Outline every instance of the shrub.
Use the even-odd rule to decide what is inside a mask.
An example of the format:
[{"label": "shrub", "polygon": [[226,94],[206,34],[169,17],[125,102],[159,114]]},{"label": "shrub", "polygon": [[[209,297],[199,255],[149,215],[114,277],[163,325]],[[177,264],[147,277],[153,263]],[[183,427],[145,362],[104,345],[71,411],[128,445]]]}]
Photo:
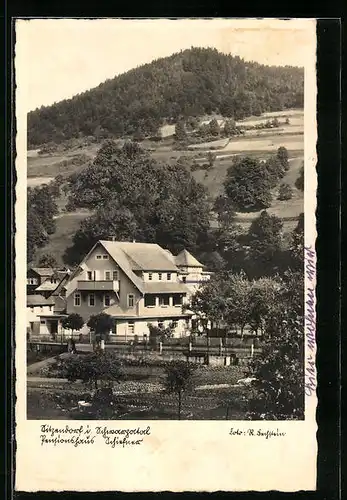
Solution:
[{"label": "shrub", "polygon": [[293,194],[291,186],[288,184],[284,183],[280,185],[278,199],[283,201],[292,199],[292,194]]}]

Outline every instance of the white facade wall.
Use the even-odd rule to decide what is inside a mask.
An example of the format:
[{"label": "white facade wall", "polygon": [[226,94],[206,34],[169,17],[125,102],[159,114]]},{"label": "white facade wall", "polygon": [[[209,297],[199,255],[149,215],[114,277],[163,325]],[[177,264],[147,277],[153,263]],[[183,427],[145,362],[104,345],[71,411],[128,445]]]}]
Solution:
[{"label": "white facade wall", "polygon": [[143,274],[143,278],[144,282],[177,282],[178,280],[178,276],[177,272],[166,271],[160,272],[154,271],[156,272],[144,272]]},{"label": "white facade wall", "polygon": [[[159,326],[158,319],[139,319],[135,318],[132,320],[123,320],[117,319],[117,331],[116,335],[111,333],[111,337],[117,335],[131,339],[136,335],[140,337],[147,335],[149,339],[149,330],[148,325],[149,323],[155,326]],[[176,320],[177,324],[173,334],[174,338],[178,338],[186,335],[188,327],[186,320],[187,319],[181,318]],[[172,321],[171,319],[163,318],[162,322],[164,328],[168,327]]]},{"label": "white facade wall", "polygon": [[54,310],[53,312],[54,306],[52,305],[46,305],[40,306],[34,305],[36,306],[27,306],[27,326],[29,327],[31,323],[40,322],[40,318],[39,315],[54,315]]}]

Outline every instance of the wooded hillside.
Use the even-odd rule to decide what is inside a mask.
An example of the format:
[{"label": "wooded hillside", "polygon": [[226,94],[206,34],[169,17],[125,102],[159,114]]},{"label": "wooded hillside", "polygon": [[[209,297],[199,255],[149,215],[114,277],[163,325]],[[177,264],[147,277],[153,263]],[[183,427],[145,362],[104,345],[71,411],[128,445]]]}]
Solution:
[{"label": "wooded hillside", "polygon": [[48,107],[42,107],[28,114],[28,147],[35,147],[51,141],[57,143],[76,137],[93,135],[101,138],[131,136],[138,140],[148,135],[156,135],[159,127],[165,123],[173,123],[182,118],[214,113],[238,119],[268,111],[278,111],[288,108],[303,107],[304,93],[304,68],[284,67],[269,67],[251,62],[246,62],[240,58],[220,53],[215,49],[192,48],[131,70],[101,84],[96,88]]}]

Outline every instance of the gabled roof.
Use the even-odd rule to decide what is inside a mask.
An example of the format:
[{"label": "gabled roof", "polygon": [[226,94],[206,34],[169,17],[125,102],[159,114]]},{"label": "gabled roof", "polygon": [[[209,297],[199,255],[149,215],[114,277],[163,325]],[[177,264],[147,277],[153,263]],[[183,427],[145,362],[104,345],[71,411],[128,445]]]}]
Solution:
[{"label": "gabled roof", "polygon": [[47,299],[41,295],[37,294],[34,295],[27,295],[27,305],[28,307],[39,306],[45,306],[54,305],[54,301],[51,297]]},{"label": "gabled roof", "polygon": [[116,242],[104,241],[99,242],[111,253],[113,248],[119,248],[126,254],[133,270],[150,271],[178,271],[175,264],[170,257],[169,253],[157,244],[151,243]]},{"label": "gabled roof", "polygon": [[55,272],[55,270],[51,268],[41,268],[33,267],[28,270],[28,271],[32,270],[33,271],[40,276],[52,276]]},{"label": "gabled roof", "polygon": [[50,283],[52,282],[48,279],[49,280],[44,281],[41,285],[36,288],[35,291],[53,291],[57,288],[59,283]]},{"label": "gabled roof", "polygon": [[204,267],[192,254],[185,249],[184,248],[175,258],[175,262],[178,267],[182,266],[187,267]]},{"label": "gabled roof", "polygon": [[[98,245],[101,245],[133,283],[141,293],[153,293],[147,291],[152,285],[145,283],[140,277],[136,275],[136,271],[144,271],[179,272],[176,262],[177,257],[173,256],[170,251],[164,249],[158,245],[153,243],[118,242],[116,241],[100,240],[95,244],[69,278],[72,279],[82,270],[87,266],[85,264],[91,254]],[[187,252],[190,257],[190,262],[194,262],[190,266],[202,267],[202,265],[192,256]],[[173,292],[174,283],[168,283],[169,288],[167,292]],[[185,293],[187,290],[179,288],[178,293]],[[154,291],[161,293],[159,289]],[[183,287],[179,283],[178,287]],[[164,294],[166,290],[163,289]]]},{"label": "gabled roof", "polygon": [[133,264],[126,254],[122,250],[122,249],[117,246],[117,242],[112,242],[103,240],[98,242],[95,246],[99,243],[101,244],[117,264],[120,268],[128,277],[139,290],[143,294],[143,282],[133,271]]}]

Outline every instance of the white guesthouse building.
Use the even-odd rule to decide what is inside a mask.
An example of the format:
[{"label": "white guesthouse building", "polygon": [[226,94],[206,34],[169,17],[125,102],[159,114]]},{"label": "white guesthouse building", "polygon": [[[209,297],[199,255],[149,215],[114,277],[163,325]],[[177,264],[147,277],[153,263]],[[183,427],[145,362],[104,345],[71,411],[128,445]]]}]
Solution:
[{"label": "white guesthouse building", "polygon": [[[175,337],[185,336],[190,331],[192,313],[184,308],[190,297],[202,283],[210,278],[210,274],[204,271],[203,266],[185,249],[177,257],[157,244],[108,241],[102,240],[95,244],[71,276],[66,285],[66,314],[79,313],[87,324],[89,317],[104,312],[115,318],[115,326],[111,334],[131,338],[135,336],[149,335],[148,323],[162,328],[173,324]],[[80,333],[88,333],[90,329],[85,325]]]}]

